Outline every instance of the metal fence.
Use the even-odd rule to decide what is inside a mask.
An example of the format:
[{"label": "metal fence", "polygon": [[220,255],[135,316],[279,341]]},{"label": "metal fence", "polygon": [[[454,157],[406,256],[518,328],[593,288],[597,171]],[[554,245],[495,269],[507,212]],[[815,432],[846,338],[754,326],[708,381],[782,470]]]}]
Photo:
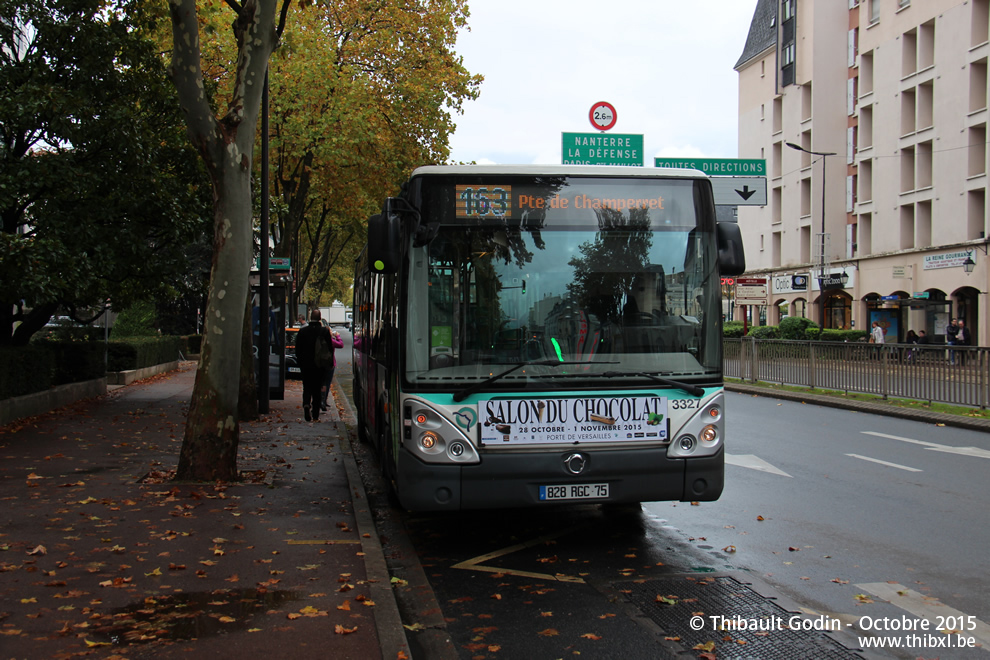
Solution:
[{"label": "metal fence", "polygon": [[990,349],[973,347],[853,343],[805,341],[764,340],[747,338],[724,340],[724,376],[750,381],[880,395],[884,398],[895,397],[983,408],[990,406]]}]

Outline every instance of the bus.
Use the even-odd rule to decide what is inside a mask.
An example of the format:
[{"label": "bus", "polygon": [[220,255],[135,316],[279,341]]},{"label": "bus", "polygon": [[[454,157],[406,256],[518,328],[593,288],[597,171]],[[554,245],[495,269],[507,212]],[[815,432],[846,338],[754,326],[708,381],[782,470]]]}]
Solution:
[{"label": "bus", "polygon": [[745,262],[738,224],[716,222],[711,181],[700,171],[608,166],[421,166],[368,223],[368,242],[356,263],[354,289],[354,395],[359,439],[372,445],[389,485],[404,509],[426,511],[545,506],[570,503],[630,504],[647,501],[713,501],[723,489],[726,422],[723,398],[720,276],[743,273]]}]

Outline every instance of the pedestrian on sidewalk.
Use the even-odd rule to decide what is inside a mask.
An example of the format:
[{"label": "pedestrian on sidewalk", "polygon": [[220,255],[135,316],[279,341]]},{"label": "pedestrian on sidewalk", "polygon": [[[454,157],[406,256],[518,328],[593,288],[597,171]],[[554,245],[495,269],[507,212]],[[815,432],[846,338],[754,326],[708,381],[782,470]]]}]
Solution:
[{"label": "pedestrian on sidewalk", "polygon": [[[958,319],[957,323],[958,327],[955,341],[956,345],[963,346],[969,346],[971,343],[971,334],[963,319]],[[959,351],[959,359],[960,365],[965,365],[967,356],[967,351]]]},{"label": "pedestrian on sidewalk", "polygon": [[874,321],[872,325],[871,336],[873,343],[878,344],[885,344],[885,338],[884,331],[879,322]]},{"label": "pedestrian on sidewalk", "polygon": [[[959,331],[958,319],[952,318],[950,324],[946,329],[945,336],[946,334],[946,343],[950,346],[956,345]],[[955,351],[950,349],[949,352],[949,364],[955,365]]]},{"label": "pedestrian on sidewalk", "polygon": [[317,342],[324,342],[332,355],[333,350],[329,330],[321,324],[321,314],[319,308],[315,308],[311,311],[309,323],[299,330],[296,340],[296,358],[301,371],[303,386],[303,401],[304,417],[306,421],[319,421],[321,406],[321,390],[326,377],[326,369],[317,363]]},{"label": "pedestrian on sidewalk", "polygon": [[334,376],[336,364],[335,351],[338,348],[343,348],[343,343],[338,330],[331,332],[331,343],[334,354],[333,357],[333,364],[325,370],[325,375],[322,393],[321,410],[325,413],[328,409],[328,398],[330,394],[332,381]]}]

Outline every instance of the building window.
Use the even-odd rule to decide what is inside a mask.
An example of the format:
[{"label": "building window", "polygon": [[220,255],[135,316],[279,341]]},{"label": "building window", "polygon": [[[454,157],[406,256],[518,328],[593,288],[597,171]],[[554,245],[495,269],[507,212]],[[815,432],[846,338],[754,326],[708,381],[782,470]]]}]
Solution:
[{"label": "building window", "polygon": [[913,134],[916,130],[916,93],[914,89],[908,89],[901,92],[901,136]]},{"label": "building window", "polygon": [[969,112],[975,112],[987,108],[987,93],[988,89],[987,80],[987,60],[985,59],[970,64],[969,91]]},{"label": "building window", "polygon": [[811,217],[811,178],[806,178],[801,180],[800,189],[800,213],[801,217]]},{"label": "building window", "polygon": [[929,81],[918,86],[917,93],[917,129],[922,130],[933,126],[934,112],[934,98],[933,81]]},{"label": "building window", "polygon": [[867,149],[872,147],[873,137],[873,105],[861,108],[859,115],[858,130],[859,150]]},{"label": "building window", "polygon": [[917,189],[931,188],[933,184],[933,144],[931,140],[917,143],[916,156],[916,185]]},{"label": "building window", "polygon": [[859,162],[857,170],[858,178],[858,190],[857,197],[865,202],[869,202],[873,200],[872,191],[872,175],[873,169],[872,164],[872,160],[864,160]]},{"label": "building window", "polygon": [[900,206],[900,240],[899,249],[910,249],[915,247],[915,221],[914,206],[910,204]]},{"label": "building window", "polygon": [[990,0],[972,0],[971,41],[971,47],[975,47],[987,42],[990,37]]},{"label": "building window", "polygon": [[786,21],[795,17],[795,0],[783,0],[782,5],[782,10],[783,20]]},{"label": "building window", "polygon": [[932,242],[931,226],[932,222],[932,204],[930,200],[925,202],[919,202],[916,207],[915,226],[916,239],[917,247],[921,248],[932,247]]},{"label": "building window", "polygon": [[986,174],[987,138],[987,131],[986,124],[974,126],[969,128],[969,143],[968,174],[970,177]]},{"label": "building window", "polygon": [[918,35],[917,53],[918,57],[918,70],[921,71],[934,66],[935,58],[935,21],[931,20],[919,26]]},{"label": "building window", "polygon": [[873,92],[874,86],[874,55],[873,50],[860,55],[860,72],[858,78],[859,80],[860,94],[865,95]]},{"label": "building window", "polygon": [[901,170],[901,184],[900,191],[903,193],[914,191],[915,187],[915,151],[914,147],[906,147],[901,150],[900,162]]},{"label": "building window", "polygon": [[903,34],[902,41],[902,77],[907,77],[917,72],[917,56],[918,52],[917,47],[917,34],[916,30],[912,30]]},{"label": "building window", "polygon": [[858,226],[857,247],[857,251],[859,255],[864,256],[868,255],[872,253],[872,217],[869,213],[859,216]]},{"label": "building window", "polygon": [[986,191],[984,187],[979,189],[972,190],[967,193],[967,240],[981,239],[985,237],[986,233]]},{"label": "building window", "polygon": [[872,24],[878,22],[880,18],[880,4],[882,0],[869,0],[870,23]]}]

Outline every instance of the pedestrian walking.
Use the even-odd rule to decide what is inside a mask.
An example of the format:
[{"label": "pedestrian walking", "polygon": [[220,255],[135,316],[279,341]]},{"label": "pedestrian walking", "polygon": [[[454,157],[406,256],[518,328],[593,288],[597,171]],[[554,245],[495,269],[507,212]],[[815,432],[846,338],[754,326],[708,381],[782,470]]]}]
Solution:
[{"label": "pedestrian walking", "polygon": [[885,339],[884,330],[877,321],[873,321],[872,326],[871,335],[872,343],[879,344],[885,344]]},{"label": "pedestrian walking", "polygon": [[338,348],[343,348],[343,343],[338,330],[331,333],[331,341],[333,352],[334,352],[332,365],[325,370],[324,382],[322,391],[321,410],[325,413],[328,409],[328,398],[330,394],[332,381],[334,376],[336,364],[335,351]]},{"label": "pedestrian walking", "polygon": [[919,343],[919,338],[917,334],[914,330],[909,330],[905,338],[905,343],[912,345],[906,352],[906,362],[911,363],[915,360],[915,350],[913,346]]},{"label": "pedestrian walking", "polygon": [[[308,324],[299,330],[296,340],[296,358],[301,371],[303,386],[303,401],[304,417],[306,421],[319,421],[321,406],[321,390],[325,379],[327,366],[322,365],[318,359],[318,354],[326,355],[327,351],[332,356],[333,346],[329,331],[321,324],[321,314],[319,309],[313,309]],[[325,346],[318,346],[321,341]]]}]

